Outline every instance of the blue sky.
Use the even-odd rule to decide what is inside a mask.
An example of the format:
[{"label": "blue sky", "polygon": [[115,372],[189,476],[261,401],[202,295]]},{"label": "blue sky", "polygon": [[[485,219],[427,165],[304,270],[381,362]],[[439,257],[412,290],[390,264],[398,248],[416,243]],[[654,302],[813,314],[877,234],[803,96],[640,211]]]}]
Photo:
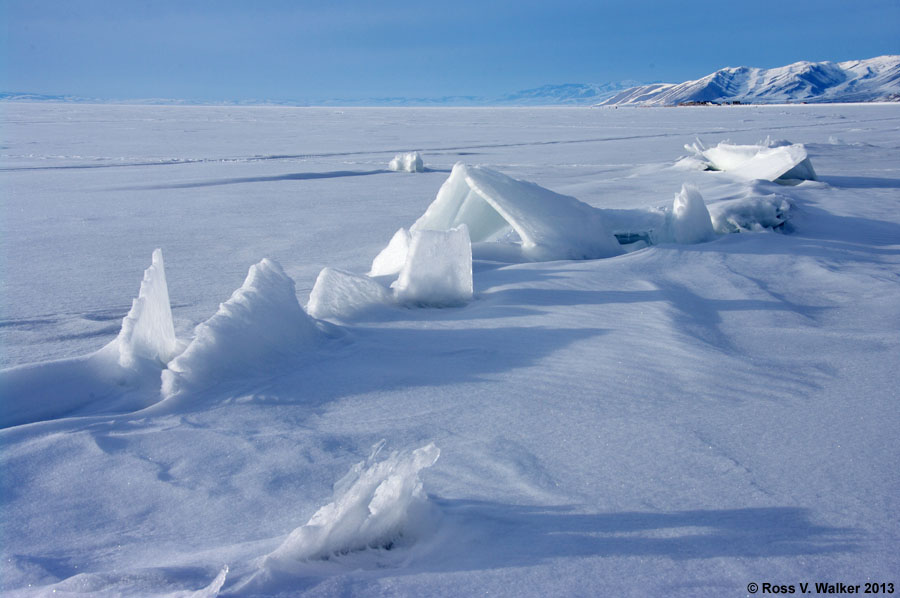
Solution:
[{"label": "blue sky", "polygon": [[494,95],[550,84],[575,82],[600,83],[625,79],[674,82],[697,78],[724,66],[778,66],[800,60],[845,60],[900,53],[900,0],[796,0],[608,1],[446,0],[441,2],[336,0],[317,2],[273,0],[143,0],[0,0],[0,20],[2,24],[0,90],[123,99],[156,97],[204,100],[238,100],[247,99],[302,100],[396,96]]}]

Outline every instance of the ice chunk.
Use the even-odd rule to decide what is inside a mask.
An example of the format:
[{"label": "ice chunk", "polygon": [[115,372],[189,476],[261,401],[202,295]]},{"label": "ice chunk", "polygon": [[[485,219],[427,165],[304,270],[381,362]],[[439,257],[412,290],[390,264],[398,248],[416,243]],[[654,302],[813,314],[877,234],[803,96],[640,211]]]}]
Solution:
[{"label": "ice chunk", "polygon": [[532,183],[515,179],[490,169],[457,163],[439,191],[437,197],[411,228],[412,232],[424,230],[446,230],[465,224],[468,228],[474,250],[480,251],[486,243],[502,244],[513,251],[486,251],[491,255],[515,256],[520,261],[541,261],[563,259],[588,259],[614,256],[622,253],[622,249],[604,224],[602,212],[569,196],[561,195]]},{"label": "ice chunk", "polygon": [[132,307],[123,320],[121,330],[115,342],[119,351],[119,363],[122,367],[131,368],[141,359],[153,361],[165,366],[177,353],[177,345],[161,249],[155,249],[152,254],[152,264],[145,270],[138,297],[133,300]]},{"label": "ice chunk", "polygon": [[309,299],[307,311],[312,317],[323,319],[349,319],[377,305],[383,305],[392,302],[392,297],[386,287],[367,276],[352,273],[337,269],[326,267],[319,274]]},{"label": "ice chunk", "polygon": [[389,162],[389,169],[393,171],[412,172],[424,172],[424,162],[418,151],[398,154]]},{"label": "ice chunk", "polygon": [[686,244],[706,242],[714,238],[715,234],[709,212],[699,191],[695,186],[685,184],[679,194],[675,197],[669,223],[671,239],[675,242]]},{"label": "ice chunk", "polygon": [[789,219],[791,206],[790,202],[785,198],[774,194],[764,195],[755,195],[751,193],[747,197],[719,202],[710,207],[711,218],[716,231],[720,233],[731,233],[749,231],[780,230]]},{"label": "ice chunk", "polygon": [[786,141],[773,141],[768,139],[758,145],[736,145],[723,142],[714,147],[706,149],[699,141],[684,147],[705,161],[710,169],[727,171],[743,179],[760,179],[772,181],[781,180],[816,180],[816,174],[803,144],[792,144]]},{"label": "ice chunk", "polygon": [[334,487],[333,501],[319,509],[306,524],[294,530],[282,544],[264,560],[263,567],[276,570],[289,568],[298,562],[329,557],[370,548],[393,548],[396,543],[413,541],[430,527],[433,515],[419,475],[422,470],[435,464],[441,451],[432,443],[412,451],[395,452],[381,461],[376,460],[384,444],[383,440],[376,445],[368,459],[355,465]]},{"label": "ice chunk", "polygon": [[371,277],[382,276],[396,276],[400,271],[406,261],[410,240],[410,233],[405,228],[401,228],[396,232],[387,246],[376,257],[373,261],[369,274]]},{"label": "ice chunk", "polygon": [[463,304],[473,296],[472,255],[468,231],[465,223],[457,227],[449,230],[417,230],[413,232],[407,258],[397,280],[392,284],[397,299],[400,303],[434,306],[449,306]]},{"label": "ice chunk", "polygon": [[209,320],[196,327],[194,339],[183,353],[173,360],[162,374],[163,394],[170,397],[186,386],[212,384],[221,379],[257,369],[267,369],[274,361],[295,355],[315,344],[319,334],[314,321],[304,312],[297,300],[294,282],[275,261],[265,259],[251,267],[245,281]]}]

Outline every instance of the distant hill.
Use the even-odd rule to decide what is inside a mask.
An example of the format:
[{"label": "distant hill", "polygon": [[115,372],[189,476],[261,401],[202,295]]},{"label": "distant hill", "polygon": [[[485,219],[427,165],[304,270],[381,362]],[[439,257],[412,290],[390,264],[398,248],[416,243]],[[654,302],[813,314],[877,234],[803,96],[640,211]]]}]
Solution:
[{"label": "distant hill", "polygon": [[616,95],[622,91],[641,84],[640,82],[629,80],[627,81],[611,82],[603,84],[577,84],[545,85],[541,87],[516,92],[504,95],[492,101],[492,105],[518,105],[522,106],[535,105],[589,105],[598,103]]},{"label": "distant hill", "polygon": [[737,102],[745,103],[852,102],[900,101],[900,56],[890,55],[864,60],[840,62],[799,62],[786,66],[768,69],[748,67],[727,67],[697,80],[674,84],[660,83],[633,87],[609,98],[597,105],[669,106],[687,103],[714,103]]},{"label": "distant hill", "polygon": [[116,104],[207,105],[274,105],[297,106],[505,106],[547,106],[554,105],[589,106],[605,100],[624,90],[642,84],[636,80],[597,84],[575,84],[545,85],[541,87],[509,93],[499,97],[475,96],[408,97],[401,96],[360,98],[336,98],[291,100],[198,101],[154,98],[148,99],[108,99],[90,98],[68,95],[52,95],[28,93],[0,92],[0,101],[106,103]]}]

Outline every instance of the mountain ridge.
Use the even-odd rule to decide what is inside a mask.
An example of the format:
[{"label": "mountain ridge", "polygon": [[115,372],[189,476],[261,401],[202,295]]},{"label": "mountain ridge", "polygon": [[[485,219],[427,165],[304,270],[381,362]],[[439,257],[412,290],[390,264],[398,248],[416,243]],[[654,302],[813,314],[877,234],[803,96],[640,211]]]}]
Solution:
[{"label": "mountain ridge", "polygon": [[721,103],[819,103],[900,101],[900,55],[886,55],[869,59],[838,62],[819,62],[801,61],[785,66],[766,69],[754,67],[725,67],[699,79],[677,83],[657,83],[630,88],[596,105],[603,106],[670,106],[682,104]]}]

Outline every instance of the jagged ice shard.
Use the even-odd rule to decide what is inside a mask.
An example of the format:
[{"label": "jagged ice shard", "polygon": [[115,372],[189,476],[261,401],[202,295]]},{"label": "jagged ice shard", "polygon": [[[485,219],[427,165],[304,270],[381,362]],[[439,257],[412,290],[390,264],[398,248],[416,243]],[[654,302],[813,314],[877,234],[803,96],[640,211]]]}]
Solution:
[{"label": "jagged ice shard", "polygon": [[141,359],[155,361],[164,366],[177,354],[177,345],[161,249],[155,249],[152,254],[152,265],[145,270],[138,297],[134,299],[130,310],[123,320],[121,329],[115,343],[119,351],[119,363],[122,367],[131,368]]},{"label": "jagged ice shard", "polygon": [[426,212],[411,227],[411,232],[426,230],[448,230],[464,224],[468,227],[474,257],[504,261],[545,261],[567,259],[589,259],[609,257],[621,254],[623,250],[604,224],[602,212],[572,197],[556,193],[533,183],[515,179],[487,168],[457,163]]},{"label": "jagged ice shard", "polygon": [[420,476],[422,470],[432,466],[440,457],[440,450],[432,443],[411,451],[394,452],[381,460],[377,459],[385,443],[381,441],[373,447],[372,453],[366,461],[358,463],[334,485],[333,501],[317,510],[306,524],[294,530],[282,544],[264,560],[264,566],[275,569],[290,568],[291,564],[306,560],[322,558],[370,548],[389,548],[399,540],[413,541],[429,527],[430,509]]},{"label": "jagged ice shard", "polygon": [[692,185],[685,184],[679,194],[675,197],[668,224],[671,240],[677,243],[686,244],[701,243],[714,239],[716,234],[714,230],[710,214],[698,189]]}]

